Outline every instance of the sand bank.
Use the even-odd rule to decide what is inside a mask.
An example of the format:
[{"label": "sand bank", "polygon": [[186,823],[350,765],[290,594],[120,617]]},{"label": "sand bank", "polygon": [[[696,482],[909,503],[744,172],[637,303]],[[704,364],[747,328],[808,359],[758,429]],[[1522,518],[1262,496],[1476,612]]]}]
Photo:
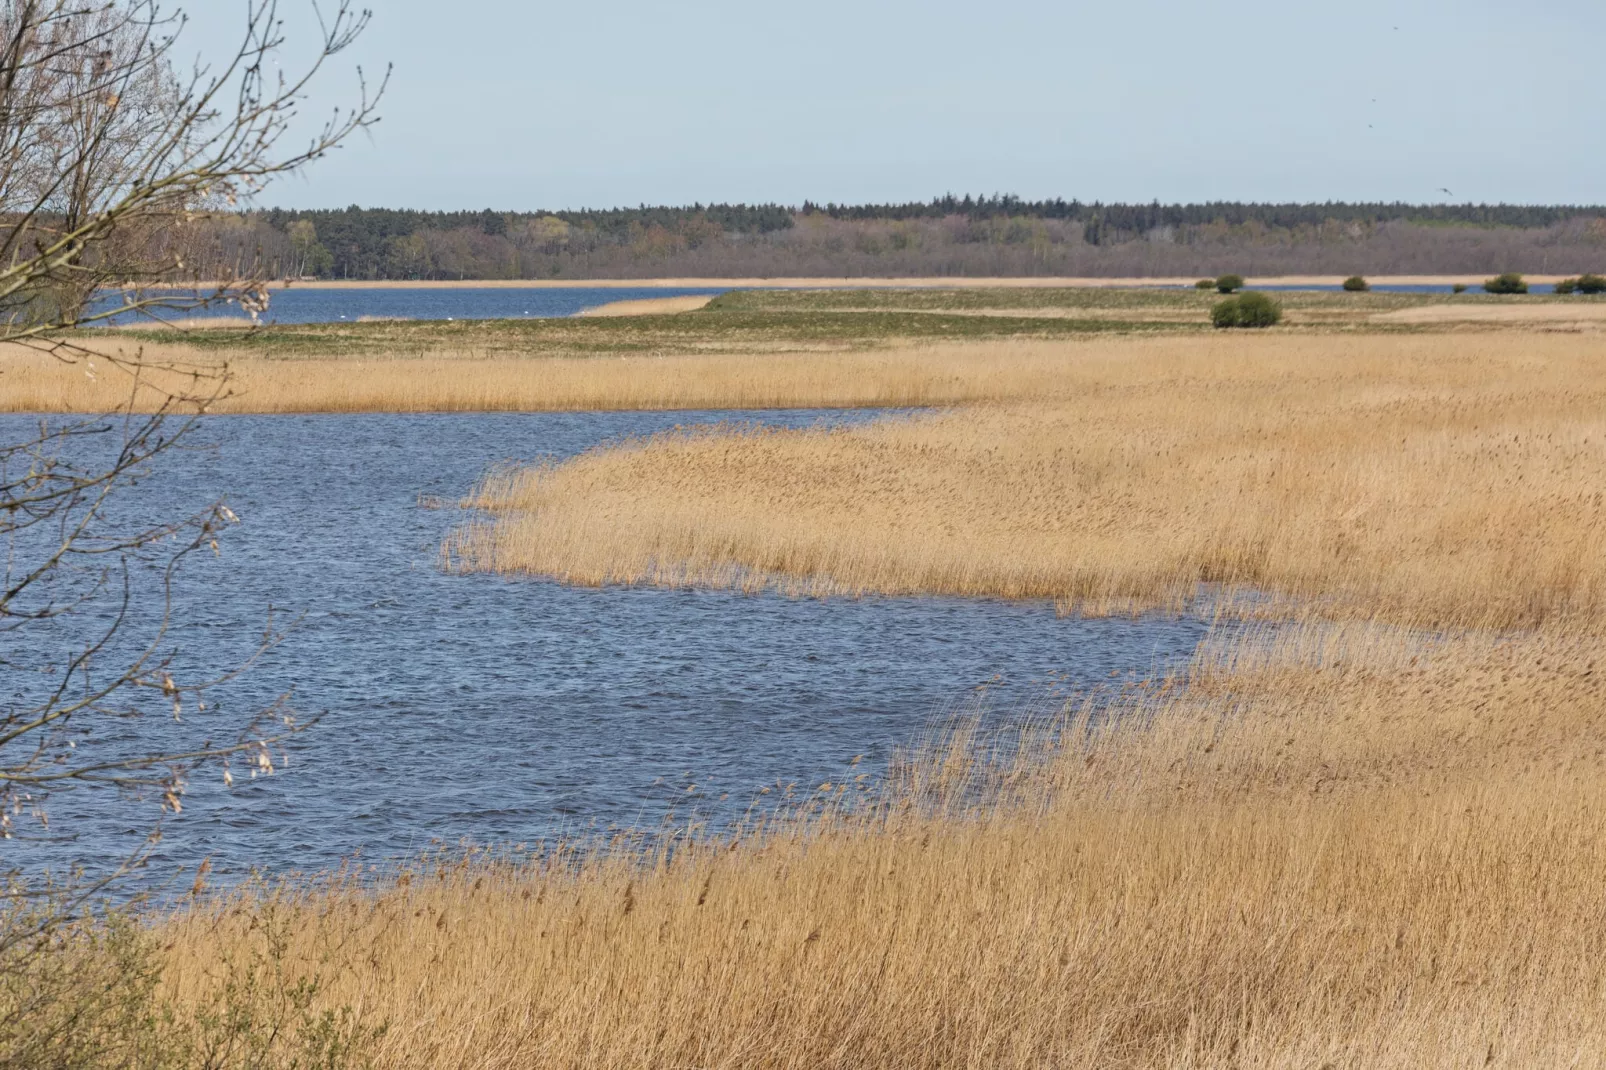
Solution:
[{"label": "sand bank", "polygon": [[713,299],[712,295],[702,295],[617,301],[583,310],[576,315],[583,317],[618,317],[673,314],[697,310],[703,308]]}]

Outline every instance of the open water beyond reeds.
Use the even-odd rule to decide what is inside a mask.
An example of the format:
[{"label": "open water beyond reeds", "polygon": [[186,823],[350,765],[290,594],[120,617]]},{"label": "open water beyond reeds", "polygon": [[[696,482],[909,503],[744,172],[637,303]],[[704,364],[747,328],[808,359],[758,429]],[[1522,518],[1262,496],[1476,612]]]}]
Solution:
[{"label": "open water beyond reeds", "polygon": [[[272,290],[263,322],[274,324],[347,323],[371,319],[443,320],[554,318],[572,316],[586,310],[615,302],[687,296],[717,295],[730,288],[631,287],[627,286],[538,288],[468,286],[460,287],[380,287],[288,288]],[[167,314],[183,318],[238,318],[245,315],[237,305],[222,303],[210,307]],[[129,315],[113,322],[146,322],[144,317]],[[107,298],[106,308],[115,308],[120,298]]]},{"label": "open water beyond reeds", "polygon": [[[458,287],[349,287],[287,288],[274,290],[263,323],[277,324],[352,323],[368,319],[441,320],[518,319],[565,317],[614,302],[689,296],[711,296],[730,291],[730,287],[706,288],[613,286],[544,288],[480,287],[469,285]],[[1380,293],[1431,294],[1452,292],[1449,284],[1379,284],[1373,288]],[[179,318],[213,318],[238,319],[245,314],[235,305],[224,303],[212,307],[171,314]],[[1253,288],[1271,291],[1342,292],[1340,285],[1261,285]],[[1534,285],[1533,294],[1551,293],[1554,287]],[[143,322],[143,317],[130,316],[116,322]],[[114,307],[117,299],[107,298],[107,307]],[[1185,290],[1191,287],[1173,287],[1167,289]]]},{"label": "open water beyond reeds", "polygon": [[[994,711],[1045,710],[1057,692],[1163,670],[1187,659],[1206,628],[1197,619],[1059,619],[1048,604],[945,598],[796,599],[718,591],[572,588],[538,579],[444,573],[438,561],[443,535],[465,515],[453,506],[495,462],[571,455],[603,442],[691,423],[752,419],[794,426],[875,416],[773,411],[761,414],[657,413],[251,416],[213,418],[117,507],[124,519],[172,517],[224,496],[242,522],[180,572],[169,639],[180,673],[226,668],[251,656],[270,606],[300,618],[284,642],[177,726],[154,695],[142,721],[96,720],[101,746],[132,747],[142,738],[192,740],[289,691],[298,714],[323,720],[288,746],[289,768],[251,780],[237,764],[232,790],[214,769],[192,783],[182,814],[168,817],[152,874],[209,859],[220,872],[328,868],[358,853],[370,862],[414,855],[438,843],[517,844],[555,835],[702,817],[717,822],[741,815],[766,786],[794,784],[805,792],[848,771],[875,771],[940,717],[964,712],[980,694]],[[52,831],[73,833],[70,842],[10,840],[0,850],[9,866],[105,865],[138,841],[158,807],[128,805],[98,791],[59,796],[51,804]],[[17,706],[55,677],[23,667],[55,667],[96,621],[82,616],[73,624],[0,635],[11,668],[0,700]],[[149,633],[154,590],[142,572],[134,633]],[[38,420],[0,415],[0,441],[21,440]]]}]

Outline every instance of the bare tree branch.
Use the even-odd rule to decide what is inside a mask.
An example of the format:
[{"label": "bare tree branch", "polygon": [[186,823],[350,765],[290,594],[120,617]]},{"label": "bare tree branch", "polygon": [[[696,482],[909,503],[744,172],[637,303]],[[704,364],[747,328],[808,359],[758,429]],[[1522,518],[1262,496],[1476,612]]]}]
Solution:
[{"label": "bare tree branch", "polygon": [[[195,553],[213,550],[236,517],[222,498],[185,515],[131,521],[127,493],[195,432],[204,413],[231,389],[227,365],[150,360],[140,348],[130,353],[97,327],[134,315],[157,316],[233,301],[256,314],[268,300],[259,257],[200,280],[185,252],[200,224],[253,198],[273,178],[302,169],[374,122],[385,79],[371,89],[358,71],[357,104],[335,112],[302,146],[285,145],[312,80],[362,33],[371,17],[342,0],[327,20],[318,10],[318,51],[298,74],[282,74],[276,61],[284,43],[278,0],[241,0],[246,18],[239,48],[225,63],[180,74],[172,58],[186,19],[146,0],[0,0],[0,369],[30,349],[128,377],[128,402],[101,417],[45,421],[20,440],[0,444],[0,771],[0,839],[72,836],[49,822],[49,799],[68,789],[157,798],[166,812],[178,812],[188,780],[210,765],[232,782],[231,758],[255,774],[273,774],[282,758],[281,741],[309,725],[295,717],[287,694],[242,718],[221,717],[209,697],[282,639],[283,623],[271,610],[253,656],[212,675],[185,675],[171,641],[179,568]],[[141,864],[161,830],[155,814],[150,838],[110,870],[41,891],[14,869],[0,880],[0,965]],[[43,893],[50,909],[9,909]],[[136,727],[114,740],[110,727]]]}]

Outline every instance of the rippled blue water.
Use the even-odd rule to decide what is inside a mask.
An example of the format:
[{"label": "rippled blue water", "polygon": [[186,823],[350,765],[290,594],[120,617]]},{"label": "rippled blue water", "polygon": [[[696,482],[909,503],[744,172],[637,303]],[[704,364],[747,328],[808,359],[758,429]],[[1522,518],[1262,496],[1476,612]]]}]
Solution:
[{"label": "rippled blue water", "polygon": [[[1004,709],[1040,694],[1051,674],[1086,683],[1173,663],[1190,655],[1205,627],[1192,619],[1086,620],[1058,618],[1046,603],[942,598],[802,600],[716,591],[570,588],[537,579],[443,573],[437,547],[461,511],[423,507],[420,498],[457,499],[493,462],[575,453],[608,440],[690,423],[752,418],[792,426],[871,416],[769,411],[762,414],[657,413],[244,416],[211,418],[201,433],[210,448],[185,452],[137,490],[136,511],[156,517],[224,493],[243,521],[225,540],[221,557],[197,557],[181,575],[174,645],[187,665],[227,666],[249,653],[269,603],[306,614],[289,639],[223,695],[225,712],[246,710],[293,686],[295,707],[324,721],[292,745],[289,770],[224,789],[215,774],[194,785],[181,816],[169,820],[154,869],[160,872],[210,856],[221,871],[326,867],[360,850],[367,859],[410,855],[436,842],[510,843],[616,823],[656,825],[671,804],[718,818],[740,812],[767,783],[796,781],[810,788],[863,753],[870,769],[996,676],[992,700]],[[4,844],[5,860],[29,866],[109,860],[132,842],[154,807],[134,811],[80,794],[54,803],[55,827],[79,834],[70,845]],[[18,438],[28,419],[0,415],[0,441]],[[160,718],[122,731],[166,732]]]}]

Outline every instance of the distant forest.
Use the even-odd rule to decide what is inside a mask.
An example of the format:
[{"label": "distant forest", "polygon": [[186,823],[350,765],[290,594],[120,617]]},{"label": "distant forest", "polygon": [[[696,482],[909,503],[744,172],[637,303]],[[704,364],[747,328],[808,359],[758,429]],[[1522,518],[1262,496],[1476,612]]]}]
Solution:
[{"label": "distant forest", "polygon": [[1026,201],[1013,196],[945,197],[922,203],[788,206],[727,204],[547,212],[429,212],[357,207],[329,210],[260,210],[211,217],[191,234],[187,261],[201,273],[255,263],[274,276],[362,280],[570,279],[681,276],[1126,276],[1311,273],[1576,273],[1606,270],[1606,206],[1212,203],[1181,205]]}]

